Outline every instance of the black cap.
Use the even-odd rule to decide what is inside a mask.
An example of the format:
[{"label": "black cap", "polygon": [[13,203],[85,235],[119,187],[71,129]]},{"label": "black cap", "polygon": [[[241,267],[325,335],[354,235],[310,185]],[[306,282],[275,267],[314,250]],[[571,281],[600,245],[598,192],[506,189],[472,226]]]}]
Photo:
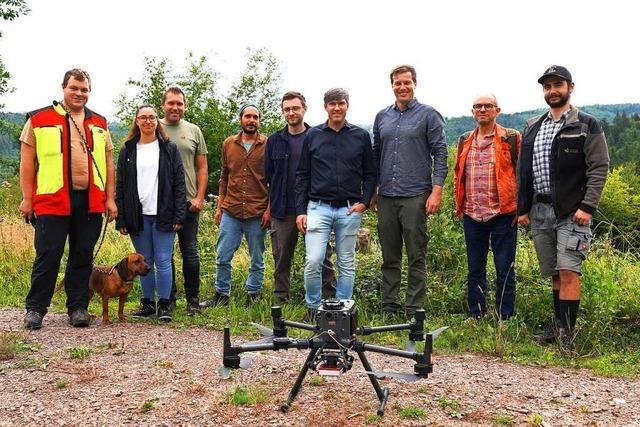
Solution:
[{"label": "black cap", "polygon": [[568,69],[562,66],[556,65],[552,65],[545,70],[542,76],[538,79],[538,83],[542,84],[544,80],[548,77],[552,76],[556,76],[564,79],[568,81],[568,82],[572,82],[572,78],[571,74]]}]

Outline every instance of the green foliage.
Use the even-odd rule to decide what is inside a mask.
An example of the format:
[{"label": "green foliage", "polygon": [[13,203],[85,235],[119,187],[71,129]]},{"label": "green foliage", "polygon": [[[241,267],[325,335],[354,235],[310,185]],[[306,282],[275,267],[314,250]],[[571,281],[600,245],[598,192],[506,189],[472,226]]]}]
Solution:
[{"label": "green foliage", "polygon": [[515,424],[515,420],[513,416],[512,415],[504,414],[497,414],[494,419],[495,425],[500,426],[514,426]]},{"label": "green foliage", "polygon": [[236,387],[223,398],[223,402],[238,405],[255,405],[264,403],[268,401],[270,395],[268,391],[258,387]]},{"label": "green foliage", "polygon": [[144,401],[140,408],[140,411],[144,413],[144,412],[148,412],[154,409],[155,407],[155,402],[159,399],[155,398],[151,398]]},{"label": "green foliage", "polygon": [[177,85],[185,92],[187,100],[185,119],[198,125],[202,130],[208,149],[209,178],[208,193],[217,193],[217,184],[219,179],[221,146],[225,138],[239,131],[238,115],[239,107],[248,102],[256,103],[262,111],[260,132],[268,135],[284,125],[280,111],[280,85],[282,79],[279,62],[271,52],[264,48],[256,50],[246,49],[246,67],[226,94],[221,93],[219,81],[221,76],[210,64],[206,56],[196,57],[192,52],[188,53],[185,67],[176,67],[165,58],[146,57],[141,79],[130,79],[127,83],[127,90],[121,94],[118,100],[116,118],[129,127],[138,106],[144,104],[154,105],[162,116],[162,97],[166,88]]},{"label": "green foliage", "polygon": [[630,164],[624,164],[617,167],[609,174],[597,213],[594,218],[596,233],[610,235],[615,245],[624,248],[640,248],[640,217],[638,213],[640,209],[640,187],[638,181],[638,177],[634,172],[635,166]]},{"label": "green foliage", "polygon": [[61,380],[57,380],[54,386],[56,387],[54,388],[61,390],[67,388],[69,384],[67,380],[65,379],[59,379]]}]

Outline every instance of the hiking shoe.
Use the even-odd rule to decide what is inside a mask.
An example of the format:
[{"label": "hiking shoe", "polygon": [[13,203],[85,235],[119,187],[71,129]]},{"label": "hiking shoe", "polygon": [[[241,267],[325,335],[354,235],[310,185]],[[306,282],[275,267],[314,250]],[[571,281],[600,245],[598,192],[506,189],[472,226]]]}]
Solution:
[{"label": "hiking shoe", "polygon": [[90,320],[90,316],[87,310],[83,309],[74,309],[69,315],[69,321],[72,326],[77,327],[85,327],[89,326]]},{"label": "hiking shoe", "polygon": [[212,300],[204,301],[199,304],[200,308],[204,308],[220,306],[228,306],[230,297],[226,295],[222,294],[221,294],[216,291],[216,292]]},{"label": "hiking shoe", "polygon": [[140,306],[133,312],[131,314],[136,317],[143,317],[147,318],[155,314],[156,314],[156,305],[154,301],[152,301],[148,298],[141,298],[140,302]]},{"label": "hiking shoe", "polygon": [[558,329],[556,321],[552,321],[547,324],[541,334],[535,335],[533,337],[534,340],[541,344],[546,345],[550,344],[555,343],[558,338]]},{"label": "hiking shoe", "polygon": [[199,302],[197,298],[192,298],[194,299],[189,299],[187,302],[187,306],[186,310],[188,316],[193,316],[200,313],[200,306]]},{"label": "hiking shoe", "polygon": [[166,299],[160,299],[157,304],[157,319],[164,322],[168,322],[172,321],[172,305],[170,300]]},{"label": "hiking shoe", "polygon": [[26,329],[31,330],[37,330],[41,328],[44,315],[36,310],[28,310],[24,318],[24,324]]},{"label": "hiking shoe", "polygon": [[312,308],[308,308],[306,313],[302,320],[302,322],[312,324],[310,323],[315,323],[317,309]]}]

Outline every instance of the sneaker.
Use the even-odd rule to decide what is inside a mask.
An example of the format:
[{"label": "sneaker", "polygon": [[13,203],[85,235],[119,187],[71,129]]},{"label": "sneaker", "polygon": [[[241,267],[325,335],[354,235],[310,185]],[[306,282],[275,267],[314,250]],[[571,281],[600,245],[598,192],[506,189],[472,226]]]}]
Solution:
[{"label": "sneaker", "polygon": [[24,324],[26,329],[31,330],[37,330],[41,328],[44,315],[36,310],[28,310],[24,318]]},{"label": "sneaker", "polygon": [[228,306],[230,297],[226,295],[222,294],[221,294],[216,291],[216,292],[212,300],[204,301],[199,304],[200,308],[204,308],[220,306]]},{"label": "sneaker", "polygon": [[140,302],[140,306],[132,313],[133,316],[138,317],[143,317],[147,318],[155,314],[156,314],[156,306],[155,302],[147,298],[141,298]]},{"label": "sneaker", "polygon": [[69,321],[72,326],[77,327],[85,327],[89,326],[90,320],[90,316],[87,310],[83,309],[74,309],[69,315]]},{"label": "sneaker", "polygon": [[192,298],[187,301],[187,307],[186,311],[188,316],[193,316],[200,313],[200,306],[199,302],[197,298]]},{"label": "sneaker", "polygon": [[557,321],[553,321],[548,323],[541,334],[535,335],[533,337],[534,340],[541,344],[546,345],[555,343],[558,338],[558,332]]},{"label": "sneaker", "polygon": [[157,304],[157,319],[164,322],[168,322],[172,321],[172,305],[170,300],[166,299],[160,299]]},{"label": "sneaker", "polygon": [[315,323],[316,314],[317,310],[313,308],[308,308],[306,313],[302,320],[302,322],[307,323]]}]

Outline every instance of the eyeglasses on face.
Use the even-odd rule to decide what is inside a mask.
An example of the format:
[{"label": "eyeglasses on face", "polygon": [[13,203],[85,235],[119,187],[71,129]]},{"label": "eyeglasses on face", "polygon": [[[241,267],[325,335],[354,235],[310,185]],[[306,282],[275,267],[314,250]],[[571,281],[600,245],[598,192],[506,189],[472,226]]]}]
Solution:
[{"label": "eyeglasses on face", "polygon": [[484,104],[480,104],[480,103],[478,104],[474,104],[472,107],[473,109],[478,111],[484,108],[486,110],[490,110],[496,107],[496,105],[490,103]]},{"label": "eyeglasses on face", "polygon": [[154,121],[158,118],[155,116],[138,116],[137,119],[138,120],[141,122],[156,122]]},{"label": "eyeglasses on face", "polygon": [[284,113],[288,113],[292,112],[297,113],[301,111],[303,107],[299,106],[293,106],[291,107],[284,107],[283,110]]}]

